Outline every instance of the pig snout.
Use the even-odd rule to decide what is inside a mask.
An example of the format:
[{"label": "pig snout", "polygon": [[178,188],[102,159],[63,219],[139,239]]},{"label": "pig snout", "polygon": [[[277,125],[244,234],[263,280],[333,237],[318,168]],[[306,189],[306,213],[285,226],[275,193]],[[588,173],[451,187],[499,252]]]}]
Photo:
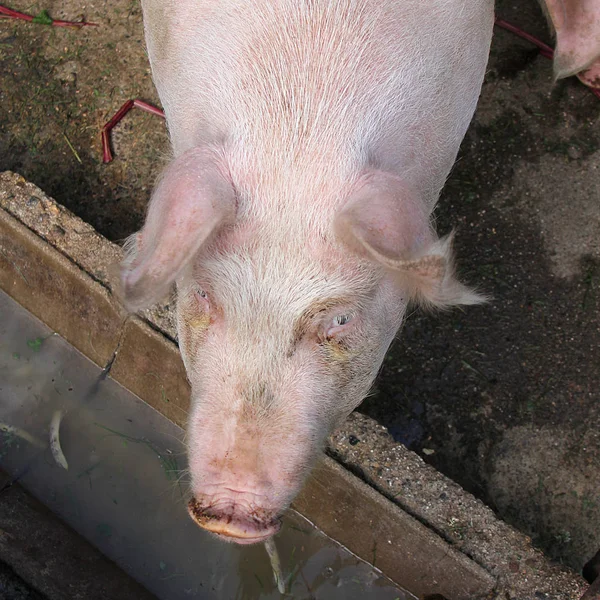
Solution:
[{"label": "pig snout", "polygon": [[209,402],[198,402],[191,414],[188,434],[195,440],[189,449],[189,465],[191,476],[191,499],[188,505],[189,514],[197,525],[225,540],[241,544],[251,544],[264,541],[280,530],[280,518],[301,486],[315,452],[314,434],[304,425],[311,419],[295,410],[281,411],[264,404],[257,406],[259,399],[254,398],[252,404],[226,395],[226,389],[219,394],[209,394],[225,400],[229,410],[223,409],[216,414],[206,407]]},{"label": "pig snout", "polygon": [[277,511],[260,507],[260,499],[251,494],[230,489],[220,490],[218,494],[205,493],[194,497],[188,502],[188,512],[195,523],[204,529],[216,535],[221,539],[241,544],[252,544],[264,541],[279,531],[281,524]]},{"label": "pig snout", "polygon": [[223,539],[242,544],[250,544],[262,541],[277,533],[280,527],[279,518],[284,502],[279,484],[284,480],[282,471],[273,471],[277,449],[267,443],[256,428],[249,427],[246,423],[236,423],[236,418],[224,419],[217,415],[210,418],[208,429],[199,424],[193,427],[193,434],[204,441],[190,451],[190,470],[192,474],[192,498],[188,505],[188,512],[196,524]]}]

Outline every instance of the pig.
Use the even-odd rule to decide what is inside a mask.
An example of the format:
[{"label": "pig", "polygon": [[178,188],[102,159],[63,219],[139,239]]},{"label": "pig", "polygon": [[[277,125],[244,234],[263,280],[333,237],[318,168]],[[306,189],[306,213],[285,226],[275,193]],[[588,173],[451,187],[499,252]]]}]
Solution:
[{"label": "pig", "polygon": [[[165,111],[173,155],[154,188],[143,229],[128,240],[121,275],[121,294],[132,312],[156,303],[176,285],[178,341],[193,393],[187,429],[192,498],[188,510],[197,524],[223,539],[245,545],[264,541],[279,531],[280,517],[302,487],[329,434],[366,396],[411,303],[442,309],[481,302],[483,297],[457,280],[450,236],[438,238],[431,215],[476,107],[488,57],[494,18],[491,0],[142,0],[146,40],[153,78]],[[549,14],[556,24],[559,41],[564,38],[558,0],[548,0]]]},{"label": "pig", "polygon": [[596,0],[542,0],[542,6],[556,34],[556,46],[554,60],[554,72],[557,79],[576,75],[582,82],[591,87],[600,89],[600,3]]},{"label": "pig", "polygon": [[280,516],[299,491],[330,432],[365,398],[411,301],[438,307],[477,303],[482,299],[455,278],[450,237],[437,239],[430,216],[475,109],[484,76],[494,20],[492,0],[254,0],[142,0],[147,47],[154,79],[165,113],[174,155],[155,186],[143,229],[128,241],[121,276],[122,294],[129,309],[138,310],[160,300],[176,283],[178,339],[193,393],[187,430],[192,499],[189,510],[198,524],[222,538],[244,544],[264,541],[279,530]]}]

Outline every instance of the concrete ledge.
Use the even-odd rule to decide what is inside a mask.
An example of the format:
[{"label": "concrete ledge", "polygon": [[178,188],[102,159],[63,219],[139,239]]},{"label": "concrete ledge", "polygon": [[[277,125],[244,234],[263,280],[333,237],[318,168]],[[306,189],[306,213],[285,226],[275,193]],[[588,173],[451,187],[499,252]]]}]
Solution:
[{"label": "concrete ledge", "polygon": [[[587,584],[574,574],[550,564],[542,554],[532,548],[529,539],[495,518],[490,510],[397,443],[392,443],[379,426],[356,414],[330,441],[337,457],[361,473],[374,486],[370,488],[330,459],[318,466],[294,507],[329,535],[347,546],[351,551],[380,568],[388,576],[417,595],[441,594],[450,600],[471,600],[487,598],[529,600],[572,600],[580,597]],[[189,388],[176,344],[172,313],[168,304],[127,320],[112,296],[108,267],[120,260],[120,250],[18,175],[6,173],[0,175],[0,285],[14,298],[102,367],[115,356],[111,376],[179,425],[184,424],[188,409]],[[357,456],[347,441],[357,426],[362,428],[361,438],[369,441],[366,457]],[[396,505],[373,490],[377,488],[392,498],[408,479],[413,493],[401,494]],[[382,477],[380,465],[385,461],[392,476]]]},{"label": "concrete ledge", "polygon": [[336,540],[340,541],[354,553],[374,565],[391,578],[419,597],[437,594],[450,600],[482,598],[486,597],[494,587],[495,581],[493,577],[466,556],[448,545],[443,539],[393,504],[372,488],[362,482],[333,460],[325,459],[315,469],[300,495],[294,503],[294,508],[307,517],[320,529]]},{"label": "concrete ledge", "polygon": [[138,318],[130,317],[124,325],[122,337],[110,375],[122,385],[137,395],[172,421],[183,427],[186,423],[190,397],[190,389],[182,359],[176,344]]},{"label": "concrete ledge", "polygon": [[43,315],[43,320],[54,330],[59,332],[84,354],[102,366],[110,359],[119,340],[121,325],[120,309],[106,289],[99,285],[89,286],[90,277],[67,259],[56,251],[48,252],[48,244],[22,224],[3,210],[0,214],[0,285],[34,315]]}]

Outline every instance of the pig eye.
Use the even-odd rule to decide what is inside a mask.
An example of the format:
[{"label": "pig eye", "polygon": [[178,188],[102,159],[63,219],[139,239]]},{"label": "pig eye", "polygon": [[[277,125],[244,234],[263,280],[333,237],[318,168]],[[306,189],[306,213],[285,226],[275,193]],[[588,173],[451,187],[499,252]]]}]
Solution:
[{"label": "pig eye", "polygon": [[335,316],[330,323],[326,333],[326,336],[328,339],[333,338],[345,331],[347,325],[352,322],[353,316],[349,314],[341,314]]},{"label": "pig eye", "polygon": [[350,322],[352,318],[350,315],[344,314],[342,315],[338,315],[334,318],[332,323],[333,327],[336,327],[345,325],[349,322]]},{"label": "pig eye", "polygon": [[208,296],[205,290],[198,286],[195,286],[193,290],[194,295],[201,308],[206,311],[210,306]]}]

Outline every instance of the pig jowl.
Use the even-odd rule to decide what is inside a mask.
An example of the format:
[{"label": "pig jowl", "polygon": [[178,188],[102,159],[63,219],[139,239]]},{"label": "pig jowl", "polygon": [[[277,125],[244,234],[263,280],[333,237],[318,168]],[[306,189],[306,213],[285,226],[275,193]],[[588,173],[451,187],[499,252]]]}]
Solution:
[{"label": "pig jowl", "polygon": [[191,410],[187,427],[191,490],[190,514],[198,524],[225,539],[243,543],[261,542],[279,530],[279,517],[299,491],[332,429],[363,401],[411,302],[443,308],[482,300],[455,278],[450,237],[438,239],[430,216],[473,114],[481,87],[494,23],[491,0],[380,0],[258,0],[142,0],[146,37],[153,75],[165,112],[174,154],[154,189],[143,229],[128,241],[121,279],[124,302],[133,311],[157,302],[176,284],[179,344],[192,388]]}]

